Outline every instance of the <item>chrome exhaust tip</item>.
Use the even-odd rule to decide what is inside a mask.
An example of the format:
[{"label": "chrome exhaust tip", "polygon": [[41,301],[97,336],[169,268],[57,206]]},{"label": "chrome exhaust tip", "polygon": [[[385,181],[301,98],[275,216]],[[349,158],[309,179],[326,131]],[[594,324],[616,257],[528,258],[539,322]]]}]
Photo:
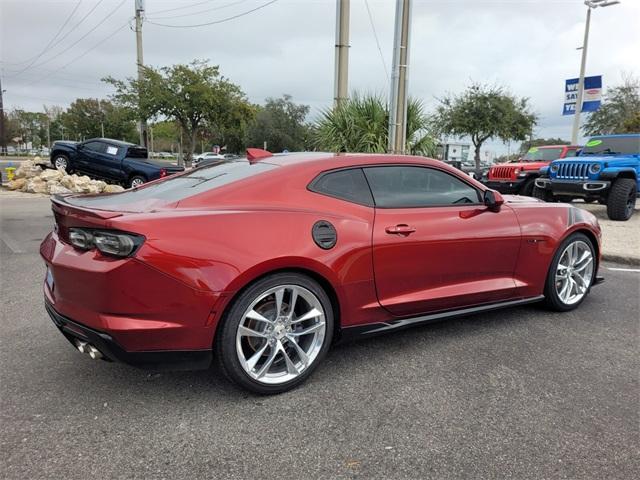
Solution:
[{"label": "chrome exhaust tip", "polygon": [[101,352],[98,349],[91,345],[89,345],[88,348],[88,352],[90,357],[95,360],[101,359],[103,356]]},{"label": "chrome exhaust tip", "polygon": [[89,351],[89,344],[86,342],[78,340],[76,340],[75,344],[78,350],[82,353],[88,353]]}]

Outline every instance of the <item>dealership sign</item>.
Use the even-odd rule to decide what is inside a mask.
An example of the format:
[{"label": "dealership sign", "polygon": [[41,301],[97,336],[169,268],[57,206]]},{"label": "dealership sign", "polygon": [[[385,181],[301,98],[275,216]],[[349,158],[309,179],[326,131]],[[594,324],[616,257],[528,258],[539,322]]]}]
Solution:
[{"label": "dealership sign", "polygon": [[[581,112],[592,112],[597,110],[601,106],[602,83],[602,76],[584,77],[584,88],[582,108]],[[563,115],[573,115],[575,112],[578,94],[578,78],[565,80],[565,100],[563,110]]]}]

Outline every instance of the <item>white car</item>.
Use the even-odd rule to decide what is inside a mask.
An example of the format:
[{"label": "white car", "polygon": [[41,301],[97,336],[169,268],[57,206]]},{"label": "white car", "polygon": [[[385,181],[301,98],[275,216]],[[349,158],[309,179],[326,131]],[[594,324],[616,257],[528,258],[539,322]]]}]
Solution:
[{"label": "white car", "polygon": [[225,159],[224,155],[217,154],[213,152],[205,152],[193,158],[192,164],[194,168],[199,166],[199,164],[203,161],[219,160],[224,161]]}]

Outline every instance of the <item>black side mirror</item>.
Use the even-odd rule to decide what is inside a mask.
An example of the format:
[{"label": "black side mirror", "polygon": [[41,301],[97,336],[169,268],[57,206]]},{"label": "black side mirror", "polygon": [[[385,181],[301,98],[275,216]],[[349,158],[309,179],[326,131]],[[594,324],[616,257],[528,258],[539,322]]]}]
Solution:
[{"label": "black side mirror", "polygon": [[492,211],[499,211],[501,206],[505,202],[502,196],[499,192],[489,189],[484,192],[484,204]]}]

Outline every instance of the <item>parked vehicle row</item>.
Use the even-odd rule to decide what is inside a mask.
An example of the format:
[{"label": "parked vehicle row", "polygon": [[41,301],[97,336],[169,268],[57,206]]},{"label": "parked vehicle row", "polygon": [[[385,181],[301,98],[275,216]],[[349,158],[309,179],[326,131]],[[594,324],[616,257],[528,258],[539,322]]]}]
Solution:
[{"label": "parked vehicle row", "polygon": [[583,147],[575,146],[556,146],[534,147],[517,163],[502,164],[491,167],[486,183],[488,187],[504,193],[514,193],[536,197],[547,202],[569,202],[579,198],[588,203],[596,201],[606,206],[609,219],[624,221],[629,219],[634,213],[636,200],[640,189],[640,134],[593,136]]},{"label": "parked vehicle row", "polygon": [[122,184],[127,187],[138,187],[147,182],[179,172],[184,171],[184,167],[180,167],[161,162],[154,161],[149,159],[147,149],[137,145],[112,139],[96,138],[79,143],[70,141],[57,141],[53,144],[50,157],[51,164],[55,168],[63,168],[69,173],[77,172],[91,177]]}]

